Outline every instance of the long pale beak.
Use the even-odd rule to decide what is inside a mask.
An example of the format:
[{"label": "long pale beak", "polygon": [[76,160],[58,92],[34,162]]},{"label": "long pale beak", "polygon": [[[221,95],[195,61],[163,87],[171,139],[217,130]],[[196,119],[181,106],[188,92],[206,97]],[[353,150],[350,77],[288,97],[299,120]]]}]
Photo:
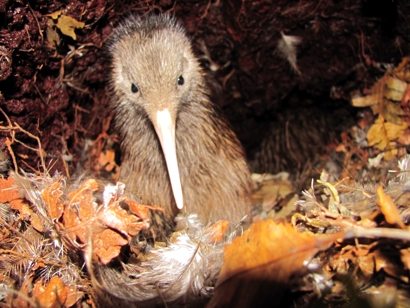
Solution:
[{"label": "long pale beak", "polygon": [[183,197],[181,184],[177,160],[176,154],[175,135],[175,124],[172,120],[168,109],[166,107],[163,111],[157,111],[155,129],[160,141],[165,158],[167,166],[169,176],[173,192],[177,207],[181,210],[183,207]]}]

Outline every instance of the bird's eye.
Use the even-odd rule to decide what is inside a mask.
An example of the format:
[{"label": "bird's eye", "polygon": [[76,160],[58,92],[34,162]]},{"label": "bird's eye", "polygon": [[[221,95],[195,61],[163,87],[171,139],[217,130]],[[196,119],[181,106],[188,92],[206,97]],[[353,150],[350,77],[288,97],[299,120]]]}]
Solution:
[{"label": "bird's eye", "polygon": [[131,90],[133,93],[137,93],[139,91],[137,86],[134,84],[131,85]]},{"label": "bird's eye", "polygon": [[184,84],[184,78],[181,76],[179,76],[177,82],[178,85],[181,86]]}]

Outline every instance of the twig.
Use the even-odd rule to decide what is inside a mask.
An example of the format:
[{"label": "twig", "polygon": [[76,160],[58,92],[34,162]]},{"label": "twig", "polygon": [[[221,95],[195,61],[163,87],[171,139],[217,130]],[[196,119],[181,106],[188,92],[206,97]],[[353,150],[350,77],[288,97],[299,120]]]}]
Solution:
[{"label": "twig", "polygon": [[387,238],[391,239],[402,240],[410,242],[410,231],[406,230],[399,229],[385,228],[371,228],[369,229],[357,227],[354,227],[350,229],[345,231],[344,239],[361,238]]},{"label": "twig", "polygon": [[[43,172],[47,175],[49,175],[47,168],[46,168],[43,154],[43,150],[41,144],[40,138],[32,134],[21,127],[18,123],[14,122],[14,127],[12,124],[11,120],[3,110],[4,109],[0,108],[0,112],[3,114],[6,119],[8,123],[8,127],[6,127],[0,126],[0,129],[7,130],[10,132],[11,138],[11,142],[9,139],[9,143],[8,148],[10,152],[11,148],[11,143],[16,142],[33,151],[37,152],[40,158],[42,167],[43,167]],[[38,145],[38,148],[33,148],[16,139],[15,134],[15,130],[18,130],[22,132],[32,138],[36,140]],[[18,172],[17,163],[12,151],[11,150],[10,155],[12,155],[13,161],[15,165],[15,170],[17,174]]]},{"label": "twig", "polygon": [[17,172],[18,174],[18,171],[17,162],[13,151],[11,147],[11,143],[12,143],[8,137],[6,137],[6,142],[5,142],[9,152],[12,158],[16,174]]},{"label": "twig", "polygon": [[41,43],[43,43],[44,39],[41,29],[40,25],[37,18],[34,13],[34,12],[29,3],[27,3],[28,7],[32,14],[37,24],[39,32],[39,34],[41,38]]}]

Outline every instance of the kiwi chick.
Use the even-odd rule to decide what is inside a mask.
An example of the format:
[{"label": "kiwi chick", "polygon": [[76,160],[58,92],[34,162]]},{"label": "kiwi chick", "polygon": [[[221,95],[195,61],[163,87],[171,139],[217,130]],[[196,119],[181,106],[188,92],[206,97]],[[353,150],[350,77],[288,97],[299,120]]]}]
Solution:
[{"label": "kiwi chick", "polygon": [[204,225],[223,219],[237,225],[245,215],[250,214],[250,173],[241,144],[217,106],[210,100],[202,71],[183,28],[174,18],[168,15],[153,15],[143,18],[131,15],[117,27],[109,43],[109,51],[111,59],[111,70],[108,75],[111,88],[111,103],[115,113],[115,124],[121,138],[122,161],[119,180],[125,183],[127,191],[140,197],[145,204],[158,205],[164,208],[164,212],[157,211],[151,216],[156,238],[165,236],[174,228],[174,218],[180,211],[187,214],[196,213]]}]

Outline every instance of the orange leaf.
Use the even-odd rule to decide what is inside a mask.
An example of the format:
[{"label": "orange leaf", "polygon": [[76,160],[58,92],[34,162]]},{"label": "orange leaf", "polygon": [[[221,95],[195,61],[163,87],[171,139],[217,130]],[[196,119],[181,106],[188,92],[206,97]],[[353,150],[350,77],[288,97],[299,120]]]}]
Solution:
[{"label": "orange leaf", "polygon": [[66,287],[67,293],[67,299],[65,303],[66,305],[66,307],[70,307],[74,306],[83,296],[84,294],[85,293],[73,288]]},{"label": "orange leaf", "polygon": [[406,229],[406,227],[402,221],[400,215],[400,214],[395,204],[390,195],[385,194],[383,190],[382,186],[378,186],[377,193],[380,199],[376,201],[380,208],[388,223],[393,225],[397,224],[400,228],[405,229]]},{"label": "orange leaf", "polygon": [[108,264],[111,260],[119,255],[121,247],[127,244],[129,242],[124,239],[121,235],[109,229],[107,229],[102,232],[95,234],[93,244],[93,253],[98,256],[102,264]]},{"label": "orange leaf", "polygon": [[[27,301],[26,299],[29,298],[29,294],[31,290],[32,282],[33,277],[30,276],[28,279],[24,279],[18,293],[17,298],[13,299],[12,300],[12,305],[9,306],[13,307],[26,308],[32,307]],[[24,295],[24,297],[22,296],[18,296],[20,295]]]},{"label": "orange leaf", "polygon": [[33,228],[40,232],[42,232],[44,231],[44,227],[42,221],[38,215],[36,213],[32,212],[30,216],[31,216],[30,218],[31,224]]},{"label": "orange leaf", "polygon": [[220,220],[202,232],[206,235],[211,235],[209,241],[212,242],[216,243],[221,242],[228,228],[229,222],[226,220]]},{"label": "orange leaf", "polygon": [[[81,187],[69,194],[70,203],[66,207],[63,216],[63,221],[66,232],[72,242],[82,247],[91,241],[93,249],[92,256],[94,260],[99,260],[104,264],[106,264],[119,255],[122,246],[128,244],[132,237],[136,235],[142,229],[146,229],[150,226],[148,222],[149,216],[146,207],[121,196],[123,191],[120,185],[115,186],[109,185],[105,188],[103,200],[104,204],[103,206],[97,204],[94,199],[93,194],[98,188],[98,184],[95,180],[91,179],[83,183]],[[131,210],[139,213],[139,216],[130,213],[119,205],[122,200],[129,204]]]},{"label": "orange leaf", "polygon": [[131,212],[140,218],[144,220],[147,219],[149,219],[149,207],[133,200],[128,197],[124,197],[124,201],[127,203],[129,207]]},{"label": "orange leaf", "polygon": [[408,84],[406,88],[402,98],[401,101],[401,105],[406,105],[410,100],[410,84]]},{"label": "orange leaf", "polygon": [[95,212],[93,194],[98,188],[98,184],[94,179],[89,179],[83,183],[83,185],[78,189],[70,193],[69,196],[70,204],[67,205],[64,214],[64,225],[66,229],[71,229],[68,233],[69,238],[74,242],[78,240],[83,244],[87,242],[89,234],[88,233],[90,220],[95,217]]},{"label": "orange leaf", "polygon": [[311,258],[320,250],[326,249],[337,239],[343,236],[342,232],[332,235],[312,236],[297,232],[290,224],[278,224],[273,221],[261,221],[251,225],[250,229],[246,230],[241,237],[236,238],[231,244],[225,247],[224,261],[214,294],[207,307],[258,307],[268,304],[273,307],[279,307],[283,295],[289,290],[291,277],[299,277],[304,274],[307,269],[304,263]]},{"label": "orange leaf", "polygon": [[11,176],[6,179],[0,178],[0,201],[1,203],[5,203],[10,202],[17,199],[21,199],[17,188],[12,188],[12,187],[15,183]]},{"label": "orange leaf", "polygon": [[64,285],[62,281],[58,276],[53,276],[47,285],[45,286],[42,285],[42,280],[37,281],[34,286],[33,291],[33,296],[37,301],[40,307],[51,308],[56,307],[63,307],[65,302],[67,298],[67,290]]},{"label": "orange leaf", "polygon": [[58,220],[61,216],[63,212],[64,208],[64,204],[61,202],[60,197],[64,194],[61,190],[61,182],[62,178],[60,178],[54,183],[49,187],[43,190],[42,194],[42,198],[47,205],[48,207],[48,211],[50,216],[54,221],[54,219]]}]

